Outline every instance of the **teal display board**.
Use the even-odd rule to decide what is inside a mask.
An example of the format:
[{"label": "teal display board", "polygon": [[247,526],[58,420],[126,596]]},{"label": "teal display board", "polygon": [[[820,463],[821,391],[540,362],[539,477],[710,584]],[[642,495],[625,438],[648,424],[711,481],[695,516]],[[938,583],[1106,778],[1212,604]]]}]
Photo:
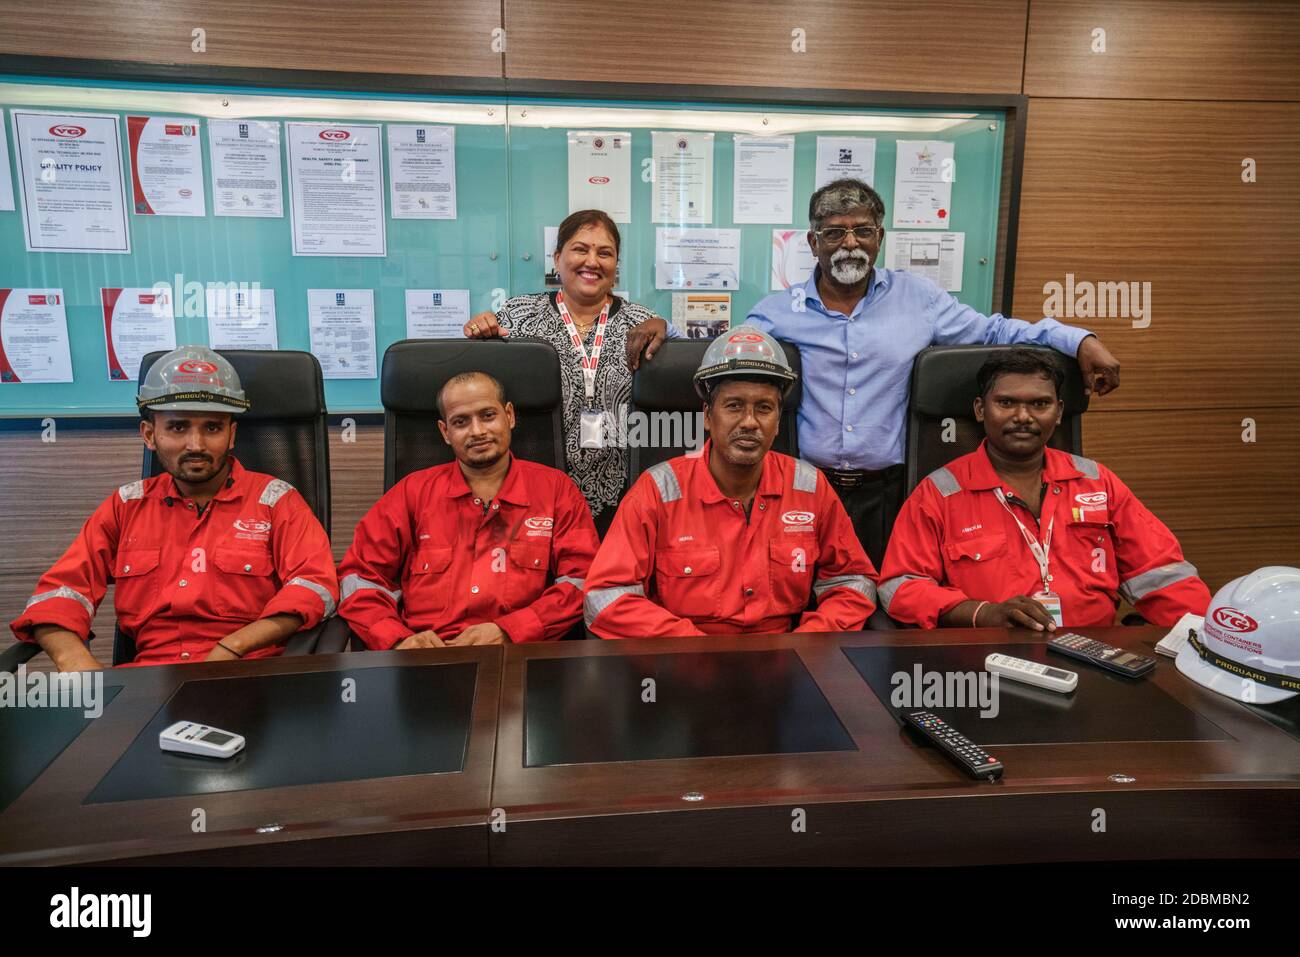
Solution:
[{"label": "teal display board", "polygon": [[[61,288],[66,305],[74,383],[0,383],[0,416],[134,414],[134,383],[109,380],[100,288],[169,286],[175,291],[177,343],[208,343],[208,329],[202,297],[186,293],[210,283],[255,283],[274,291],[279,348],[309,350],[308,289],[374,289],[377,369],[387,346],[406,337],[405,289],[469,289],[471,313],[496,308],[505,297],[543,290],[551,251],[543,248],[544,227],[557,226],[568,212],[568,131],[622,131],[631,134],[631,223],[624,226],[618,289],[667,318],[672,312],[672,291],[655,288],[655,229],[652,219],[651,131],[713,131],[712,228],[732,228],[734,135],[794,135],[794,203],[791,221],[742,225],[740,286],[732,295],[733,322],[739,323],[756,301],[770,293],[774,229],[806,231],[808,198],[813,190],[818,135],[868,137],[876,141],[874,185],[885,201],[891,228],[898,140],[951,141],[955,160],[949,230],[966,236],[959,299],[987,313],[991,308],[1005,121],[1001,111],[867,110],[674,102],[414,96],[290,91],[190,85],[72,81],[0,76],[0,89],[17,209],[0,212],[0,288]],[[387,253],[384,257],[293,256],[286,131],[280,136],[285,198],[283,219],[214,216],[207,122],[210,118],[435,124],[455,126],[456,220],[393,219],[389,202],[384,148]],[[26,252],[10,113],[15,108],[118,115],[124,178],[130,193],[127,115],[199,118],[208,213],[201,217],[128,215],[131,254]],[[378,379],[326,379],[326,399],[332,413],[379,410]]]}]

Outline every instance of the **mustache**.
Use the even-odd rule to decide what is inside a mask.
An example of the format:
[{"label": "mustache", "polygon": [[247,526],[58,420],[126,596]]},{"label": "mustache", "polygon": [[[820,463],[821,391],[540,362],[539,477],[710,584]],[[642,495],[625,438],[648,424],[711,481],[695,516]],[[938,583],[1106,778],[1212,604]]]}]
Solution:
[{"label": "mustache", "polygon": [[866,252],[860,249],[851,250],[839,249],[831,257],[831,263],[837,263],[847,261],[856,261],[869,262],[869,257]]}]

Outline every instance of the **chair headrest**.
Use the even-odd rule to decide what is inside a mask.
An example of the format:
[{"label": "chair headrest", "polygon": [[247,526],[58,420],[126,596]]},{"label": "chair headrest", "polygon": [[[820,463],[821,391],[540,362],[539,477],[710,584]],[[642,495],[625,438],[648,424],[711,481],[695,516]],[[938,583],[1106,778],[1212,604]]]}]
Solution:
[{"label": "chair headrest", "polygon": [[[927,417],[973,417],[972,405],[978,394],[975,374],[991,354],[1013,348],[1008,346],[964,345],[930,347],[918,354],[913,367],[911,385],[911,404],[914,412]],[[1084,395],[1082,375],[1077,360],[1057,353],[1057,358],[1066,370],[1066,378],[1063,390],[1066,416],[1079,415],[1088,409],[1088,397]],[[1028,348],[1048,349],[1044,346],[1033,346]]]},{"label": "chair headrest", "polygon": [[381,375],[381,402],[388,412],[437,415],[436,396],[443,384],[454,375],[474,371],[486,372],[503,383],[508,400],[521,412],[555,409],[562,403],[559,357],[552,345],[541,338],[513,337],[505,340],[411,339],[395,342],[385,351]]}]

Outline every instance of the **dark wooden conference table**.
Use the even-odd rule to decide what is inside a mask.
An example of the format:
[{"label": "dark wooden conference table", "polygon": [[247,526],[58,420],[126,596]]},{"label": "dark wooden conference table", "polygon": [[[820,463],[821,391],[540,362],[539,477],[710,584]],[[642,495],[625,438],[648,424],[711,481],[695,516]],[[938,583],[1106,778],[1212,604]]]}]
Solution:
[{"label": "dark wooden conference table", "polygon": [[[1196,686],[1162,656],[1154,673],[1136,682],[1055,656],[1030,632],[982,629],[601,642],[295,657],[253,662],[119,669],[106,673],[105,712],[93,721],[67,709],[0,709],[0,864],[373,864],[428,865],[838,864],[889,865],[1300,857],[1300,698],[1269,708],[1249,707]],[[1068,696],[1002,680],[996,707],[933,708],[1006,765],[1002,781],[973,781],[902,728],[894,715],[904,676],[977,672],[995,649],[1077,670],[1080,687]],[[226,761],[164,753],[157,732],[183,717],[238,732],[249,740],[244,752]],[[1149,655],[1163,628],[1104,628],[1079,631]]]}]

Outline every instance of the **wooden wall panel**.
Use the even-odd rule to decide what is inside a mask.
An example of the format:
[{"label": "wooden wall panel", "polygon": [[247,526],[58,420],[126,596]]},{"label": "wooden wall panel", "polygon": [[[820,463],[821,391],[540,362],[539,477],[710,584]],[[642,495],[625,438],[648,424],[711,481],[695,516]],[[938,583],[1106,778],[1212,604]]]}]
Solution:
[{"label": "wooden wall panel", "polygon": [[[1023,92],[1031,96],[1104,97],[1161,99],[1300,100],[1300,4],[1290,0],[1033,0],[1030,11]],[[1093,29],[1105,29],[1106,53],[1092,52]]]},{"label": "wooden wall panel", "polygon": [[[132,424],[111,431],[58,429],[53,443],[41,442],[41,427],[34,425],[30,430],[0,433],[0,537],[7,546],[0,550],[0,647],[7,647],[13,639],[7,624],[21,612],[41,576],[69,546],[89,515],[116,487],[139,478],[142,454],[140,441]],[[114,624],[111,588],[91,626],[97,637],[90,647],[101,662],[111,662]],[[49,666],[49,659],[42,654],[32,662],[33,668]]]},{"label": "wooden wall panel", "polygon": [[356,525],[368,510],[383,495],[383,425],[360,425],[355,430],[354,442],[342,442],[342,429],[332,426],[329,431],[332,508],[331,540],[336,561],[341,560],[352,541]]},{"label": "wooden wall panel", "polygon": [[[1295,405],[1292,388],[1300,376],[1300,348],[1295,348],[1296,304],[1300,298],[1300,176],[1300,104],[1247,104],[1033,99],[1029,108],[1015,291],[1015,315],[1026,318],[1043,314],[1046,283],[1068,281],[1150,283],[1149,327],[1136,329],[1131,318],[1076,319],[1102,336],[1123,366],[1121,389],[1103,401],[1106,409]],[[1242,158],[1255,159],[1257,182],[1242,182]]]},{"label": "wooden wall panel", "polygon": [[[1019,93],[1028,0],[881,0],[867,4],[857,0],[808,0],[799,4],[774,0],[659,0],[653,3],[592,5],[584,0],[506,0],[506,77],[620,82],[745,85],[870,90]],[[792,30],[805,30],[806,53],[792,51]]]},{"label": "wooden wall panel", "polygon": [[[0,53],[41,56],[233,67],[402,74],[426,74],[500,78],[501,54],[492,52],[492,30],[500,26],[500,0],[387,0],[383,3],[297,0],[97,0],[59,0],[54,9],[20,0],[0,0]],[[206,52],[192,51],[192,30],[206,30]]]},{"label": "wooden wall panel", "polygon": [[[1283,409],[1242,408],[1145,412],[1089,412],[1084,419],[1084,453],[1108,466],[1167,524],[1177,532],[1190,529],[1241,528],[1269,528],[1282,525],[1300,525],[1300,496],[1296,495],[1300,464],[1300,406]],[[1243,418],[1256,419],[1255,443],[1243,442]],[[1293,542],[1292,564],[1300,565],[1300,536]]]},{"label": "wooden wall panel", "polygon": [[1229,581],[1267,565],[1283,565],[1300,567],[1300,545],[1300,525],[1259,528],[1225,528],[1188,530],[1178,536],[1188,561],[1192,562],[1213,593]]}]

